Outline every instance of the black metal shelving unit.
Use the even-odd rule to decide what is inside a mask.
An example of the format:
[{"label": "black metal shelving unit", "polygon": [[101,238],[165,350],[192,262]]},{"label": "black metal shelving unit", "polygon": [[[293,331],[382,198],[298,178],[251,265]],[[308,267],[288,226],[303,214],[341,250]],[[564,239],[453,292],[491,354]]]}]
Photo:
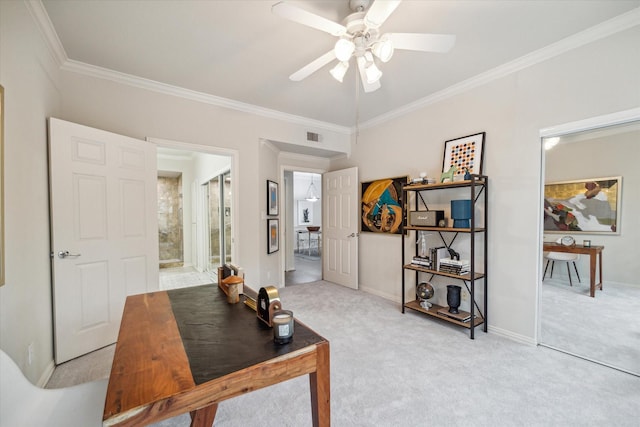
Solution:
[{"label": "black metal shelving unit", "polygon": [[[428,193],[434,191],[444,191],[459,188],[468,188],[472,204],[470,224],[470,228],[437,227],[415,226],[408,225],[408,213],[409,209],[405,209],[402,225],[402,313],[408,308],[469,329],[470,339],[474,339],[475,327],[482,325],[486,334],[488,325],[487,312],[488,287],[487,282],[487,271],[488,235],[487,231],[488,205],[488,179],[487,175],[472,174],[469,180],[434,184],[408,184],[403,187],[403,200],[408,202],[410,193],[415,193],[414,202],[416,211],[429,211]],[[415,271],[415,283],[419,284],[419,273],[431,274],[431,281],[434,276],[438,276],[462,281],[471,298],[470,309],[470,320],[465,322],[440,314],[438,310],[446,307],[434,304],[432,308],[423,308],[417,300],[405,302],[406,286],[405,273],[408,269]],[[451,249],[459,234],[468,234],[470,250],[470,273],[463,275],[451,274],[412,264],[406,264],[405,239],[414,234],[415,243],[418,231],[428,231],[437,233],[447,249]],[[482,238],[484,251],[482,259],[483,271],[478,271],[476,259],[477,238]],[[481,227],[476,226],[476,207],[480,202],[484,213]],[[482,308],[476,302],[476,289],[481,283],[484,287]],[[417,243],[414,253],[418,253]]]}]

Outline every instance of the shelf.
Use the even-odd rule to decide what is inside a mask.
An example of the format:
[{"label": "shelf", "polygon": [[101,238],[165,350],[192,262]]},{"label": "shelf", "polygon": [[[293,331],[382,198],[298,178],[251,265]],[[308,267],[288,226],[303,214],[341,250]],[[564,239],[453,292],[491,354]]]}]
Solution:
[{"label": "shelf", "polygon": [[[443,272],[429,269],[413,264],[405,264],[403,268],[435,275],[440,276],[452,278],[454,279],[470,281],[471,279],[471,274],[461,275],[457,275]],[[482,279],[485,275],[482,273],[474,273],[474,280]]]},{"label": "shelf", "polygon": [[[408,302],[404,305],[407,308],[420,312],[457,325],[465,327],[469,329],[471,328],[471,321],[463,322],[437,313],[439,309],[447,308],[433,303],[431,308],[426,309],[420,306],[417,300],[412,301]],[[476,314],[474,322],[474,327],[480,325],[484,323],[484,318],[480,315]],[[460,313],[468,313],[466,312],[460,311]]]},{"label": "shelf", "polygon": [[[404,230],[428,231],[449,232],[471,233],[473,229],[469,228],[464,228],[442,227],[438,227],[416,226],[404,226]],[[476,232],[484,232],[486,228],[474,228],[473,231]]]},{"label": "shelf", "polygon": [[426,184],[408,184],[403,187],[405,191],[424,191],[442,189],[447,189],[461,187],[468,187],[472,185],[483,186],[485,183],[485,179],[479,177],[475,182],[475,183],[471,180],[467,180],[451,182],[444,183]]},{"label": "shelf", "polygon": [[[488,238],[486,216],[489,181],[486,175],[472,174],[470,179],[452,182],[427,184],[423,183],[410,183],[403,186],[403,199],[408,201],[403,213],[402,254],[403,265],[402,284],[402,310],[411,309],[469,329],[469,339],[474,339],[475,326],[483,324],[482,328],[486,334],[488,328],[487,311],[487,268]],[[460,275],[443,271],[438,271],[419,264],[407,263],[406,239],[415,243],[414,255],[418,254],[418,243],[415,238],[421,230],[439,237],[444,246],[452,253],[453,245],[459,234],[467,234],[471,238],[456,242],[456,246],[468,250],[469,270],[467,274]],[[474,310],[474,321],[462,321],[471,314],[461,311],[459,316],[448,312],[448,307],[443,307],[435,304],[429,309],[422,308],[417,301],[406,302],[407,281],[418,284],[420,273],[442,278],[433,282],[435,286],[441,286],[450,281],[462,281],[469,295],[469,310]],[[473,226],[464,228],[408,225],[409,201],[413,195],[414,202],[413,211],[429,211],[430,198],[435,198],[435,202],[442,204],[444,200],[440,196],[453,189],[466,190],[450,192],[448,199],[459,198],[462,193],[468,192],[466,199],[471,200],[471,222],[465,223]],[[477,207],[485,214],[480,227],[476,227],[477,222],[474,214]],[[431,257],[447,257],[438,251],[434,255],[431,251],[436,247],[432,245],[430,252]],[[407,270],[415,272],[413,281],[405,274]],[[429,193],[429,190],[440,190],[445,193]],[[475,296],[481,297],[483,301],[479,304]],[[445,268],[446,271],[460,271]],[[476,252],[481,247],[483,252]],[[412,235],[412,230],[416,236]]]}]

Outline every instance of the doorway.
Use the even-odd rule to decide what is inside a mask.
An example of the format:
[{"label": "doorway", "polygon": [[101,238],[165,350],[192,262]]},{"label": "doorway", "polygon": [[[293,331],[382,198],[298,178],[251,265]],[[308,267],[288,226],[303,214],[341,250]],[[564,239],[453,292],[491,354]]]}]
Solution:
[{"label": "doorway", "polygon": [[[595,269],[591,269],[589,255],[580,255],[569,269],[564,265],[554,271],[552,276],[542,274],[545,264],[540,266],[542,280],[539,284],[539,344],[563,352],[635,375],[640,377],[640,331],[635,320],[636,314],[640,308],[640,284],[633,250],[640,235],[640,231],[633,224],[633,214],[640,205],[640,198],[635,190],[640,183],[640,178],[634,158],[628,154],[637,150],[637,142],[640,137],[640,109],[635,115],[622,114],[617,118],[611,115],[566,125],[563,132],[541,133],[544,149],[543,162],[544,198],[540,203],[545,209],[542,231],[544,242],[555,242],[565,236],[573,237],[570,247],[575,247],[575,252],[582,253],[585,246],[602,248],[603,262]],[[590,295],[590,276],[602,274],[602,289],[596,287],[594,297]],[[604,212],[613,213],[613,220],[604,218]],[[557,188],[566,189],[564,194],[555,193]],[[557,216],[558,206],[562,206],[561,216]],[[605,179],[618,175],[619,180]]]},{"label": "doorway", "polygon": [[314,282],[322,279],[322,175],[314,172],[286,171],[285,178],[288,188],[286,193],[289,199],[286,204],[288,212],[287,218],[291,218],[288,229],[291,236],[288,240],[287,261],[285,271],[285,286]]},{"label": "doorway", "polygon": [[233,257],[233,194],[231,185],[233,173],[232,167],[233,157],[229,155],[220,155],[188,147],[163,147],[159,142],[158,153],[158,209],[160,257],[160,290],[173,289],[217,282],[217,268],[223,260],[230,262]]}]

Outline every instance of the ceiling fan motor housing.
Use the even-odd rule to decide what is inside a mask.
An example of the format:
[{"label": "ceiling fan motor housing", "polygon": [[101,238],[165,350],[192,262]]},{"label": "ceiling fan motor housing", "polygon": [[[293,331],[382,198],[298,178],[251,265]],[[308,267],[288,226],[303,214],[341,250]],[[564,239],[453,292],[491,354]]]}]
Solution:
[{"label": "ceiling fan motor housing", "polygon": [[362,12],[367,9],[370,5],[370,0],[349,0],[349,5],[350,9],[354,12]]}]

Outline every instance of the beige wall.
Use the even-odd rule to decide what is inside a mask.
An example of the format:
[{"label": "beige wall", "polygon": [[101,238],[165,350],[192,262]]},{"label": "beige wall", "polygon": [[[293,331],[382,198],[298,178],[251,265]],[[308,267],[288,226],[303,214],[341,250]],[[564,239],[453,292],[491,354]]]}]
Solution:
[{"label": "beige wall", "polygon": [[[58,115],[61,110],[61,97],[58,68],[42,40],[40,34],[23,2],[13,1],[0,1],[0,83],[5,87],[5,161],[4,165],[5,193],[5,229],[6,285],[0,288],[0,347],[12,357],[32,382],[39,382],[53,369],[52,319],[48,201],[47,137],[46,117]],[[27,360],[29,344],[33,349],[33,357],[31,365]]]}]

